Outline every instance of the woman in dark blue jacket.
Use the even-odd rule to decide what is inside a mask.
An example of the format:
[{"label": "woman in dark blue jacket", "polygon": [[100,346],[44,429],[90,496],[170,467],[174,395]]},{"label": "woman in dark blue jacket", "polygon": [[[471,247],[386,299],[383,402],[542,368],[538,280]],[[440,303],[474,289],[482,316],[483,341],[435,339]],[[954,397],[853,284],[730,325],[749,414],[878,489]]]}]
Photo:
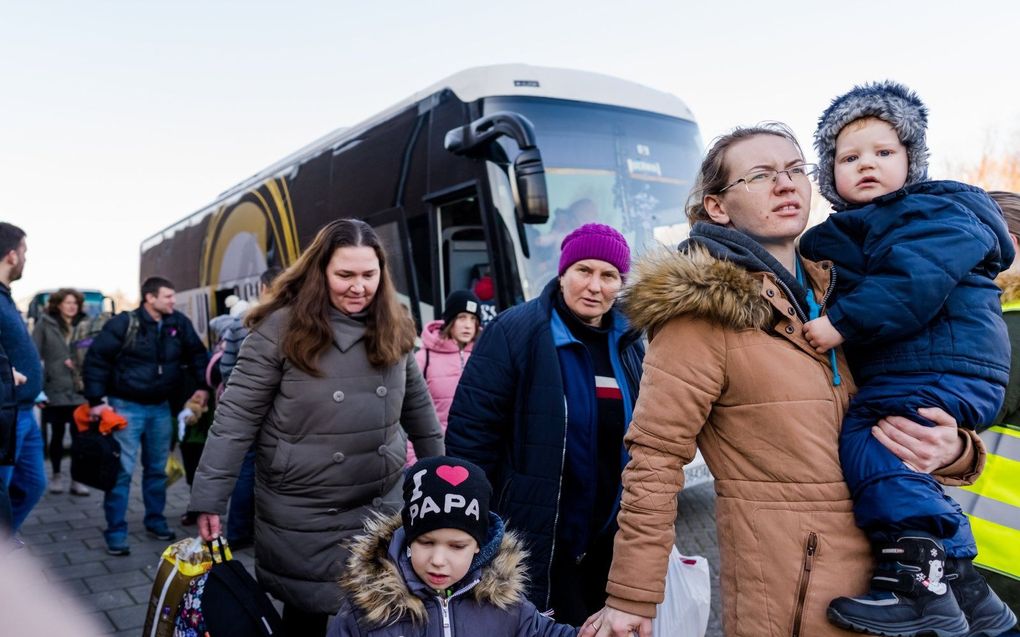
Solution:
[{"label": "woman in dark blue jacket", "polygon": [[568,235],[562,243],[558,277],[549,283],[538,298],[503,312],[487,327],[467,364],[451,408],[446,439],[448,455],[464,458],[484,468],[496,491],[494,510],[522,537],[529,552],[531,580],[527,597],[540,609],[554,608],[557,621],[578,624],[604,604],[620,490],[620,473],[627,460],[622,442],[638,392],[644,348],[639,334],[632,331],[613,305],[630,265],[630,251],[624,237],[612,227],[588,223]]}]

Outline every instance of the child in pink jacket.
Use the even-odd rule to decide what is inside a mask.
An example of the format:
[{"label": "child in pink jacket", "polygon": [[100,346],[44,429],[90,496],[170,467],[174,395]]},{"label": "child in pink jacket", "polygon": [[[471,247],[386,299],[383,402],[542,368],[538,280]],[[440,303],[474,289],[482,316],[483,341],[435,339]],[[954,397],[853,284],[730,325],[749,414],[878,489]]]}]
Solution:
[{"label": "child in pink jacket", "polygon": [[[481,305],[475,294],[466,290],[455,290],[446,299],[442,319],[426,324],[421,335],[422,347],[416,354],[416,359],[425,379],[442,428],[445,433],[449,412],[461,375],[480,332]],[[416,462],[416,457],[409,442],[407,457],[407,467]]]}]

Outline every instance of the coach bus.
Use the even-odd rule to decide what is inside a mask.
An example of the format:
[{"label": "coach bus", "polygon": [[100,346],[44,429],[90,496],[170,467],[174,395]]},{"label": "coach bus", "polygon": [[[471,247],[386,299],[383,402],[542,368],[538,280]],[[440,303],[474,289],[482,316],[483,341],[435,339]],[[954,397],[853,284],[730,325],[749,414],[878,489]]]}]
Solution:
[{"label": "coach bus", "polygon": [[555,274],[560,240],[572,228],[592,220],[619,228],[638,252],[655,242],[674,243],[687,235],[683,209],[702,152],[699,131],[691,112],[679,98],[635,83],[595,73],[521,65],[500,65],[469,69],[449,77],[357,125],[329,133],[229,189],[204,208],[142,242],[140,276],[167,276],[178,288],[178,304],[205,338],[209,318],[224,311],[223,300],[232,293],[245,298],[256,294],[258,276],[268,265],[289,266],[324,224],[341,217],[361,217],[375,228],[390,253],[395,286],[419,327],[441,313],[443,299],[453,289],[470,288],[483,278],[492,284],[491,310],[497,311],[535,296]]},{"label": "coach bus", "polygon": [[[158,274],[171,279],[178,289],[178,308],[188,314],[203,337],[208,338],[208,319],[224,311],[224,301],[231,293],[246,298],[257,295],[258,277],[270,265],[289,267],[322,226],[339,217],[358,217],[372,224],[387,248],[395,286],[419,327],[439,315],[448,292],[491,282],[492,299],[483,305],[493,313],[533,297],[556,275],[560,241],[570,229],[595,220],[621,230],[637,253],[657,243],[676,244],[688,231],[683,210],[702,152],[698,127],[689,109],[679,98],[635,83],[595,73],[521,65],[500,65],[469,69],[446,78],[358,125],[338,130],[311,143],[228,190],[204,208],[145,240],[141,247],[141,279]],[[700,456],[685,468],[688,487],[713,479]]]}]

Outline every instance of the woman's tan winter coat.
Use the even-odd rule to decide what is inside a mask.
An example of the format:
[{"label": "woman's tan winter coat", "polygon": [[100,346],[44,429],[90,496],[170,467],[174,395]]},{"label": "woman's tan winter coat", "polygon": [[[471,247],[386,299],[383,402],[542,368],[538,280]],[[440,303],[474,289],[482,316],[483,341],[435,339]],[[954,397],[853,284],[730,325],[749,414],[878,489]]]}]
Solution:
[{"label": "woman's tan winter coat", "polygon": [[[606,604],[625,611],[651,617],[662,598],[667,556],[674,538],[677,493],[683,486],[683,465],[693,459],[697,444],[716,479],[718,533],[725,635],[746,637],[850,635],[828,624],[824,611],[833,597],[865,593],[873,565],[865,535],[855,526],[850,495],[843,480],[838,457],[838,436],[843,416],[855,388],[841,353],[837,359],[842,382],[835,386],[828,356],[816,354],[804,339],[800,319],[771,274],[751,273],[695,247],[688,253],[659,253],[645,258],[636,268],[625,298],[625,309],[633,326],[647,330],[650,340],[639,397],[626,439],[631,458],[623,475],[624,491]],[[952,483],[972,482],[984,461],[976,436],[965,435],[965,452],[957,462],[939,472],[960,477]],[[829,263],[802,262],[819,300],[829,284]]]},{"label": "woman's tan winter coat", "polygon": [[390,368],[376,369],[368,361],[364,341],[365,325],[337,311],[331,312],[332,345],[318,360],[321,377],[314,377],[293,366],[279,350],[289,310],[280,310],[267,317],[245,340],[226,390],[219,403],[193,487],[189,510],[224,514],[246,450],[256,441],[256,505],[255,528],[256,572],[261,583],[276,597],[307,612],[336,613],[341,601],[336,586],[347,554],[340,543],[361,531],[365,517],[375,512],[392,512],[400,508],[402,476],[408,436],[420,458],[444,453],[441,430],[422,376],[411,353]]}]

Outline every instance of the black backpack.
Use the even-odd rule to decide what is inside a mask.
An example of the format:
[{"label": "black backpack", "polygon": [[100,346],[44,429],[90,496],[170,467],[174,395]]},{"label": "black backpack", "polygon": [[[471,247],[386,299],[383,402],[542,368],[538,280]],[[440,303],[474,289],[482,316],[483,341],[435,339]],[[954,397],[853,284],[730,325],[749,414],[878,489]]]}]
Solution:
[{"label": "black backpack", "polygon": [[89,430],[82,432],[78,432],[73,441],[71,455],[71,474],[72,480],[107,492],[115,486],[121,466],[121,447],[112,434],[106,435],[100,433],[98,420],[89,423]]},{"label": "black backpack", "polygon": [[227,559],[222,540],[218,537],[219,551],[214,551],[211,543],[206,543],[213,560],[212,566],[208,573],[192,581],[182,601],[175,627],[175,633],[185,634],[191,630],[208,637],[230,637],[281,636],[283,631],[281,618],[265,592],[239,561]]}]

